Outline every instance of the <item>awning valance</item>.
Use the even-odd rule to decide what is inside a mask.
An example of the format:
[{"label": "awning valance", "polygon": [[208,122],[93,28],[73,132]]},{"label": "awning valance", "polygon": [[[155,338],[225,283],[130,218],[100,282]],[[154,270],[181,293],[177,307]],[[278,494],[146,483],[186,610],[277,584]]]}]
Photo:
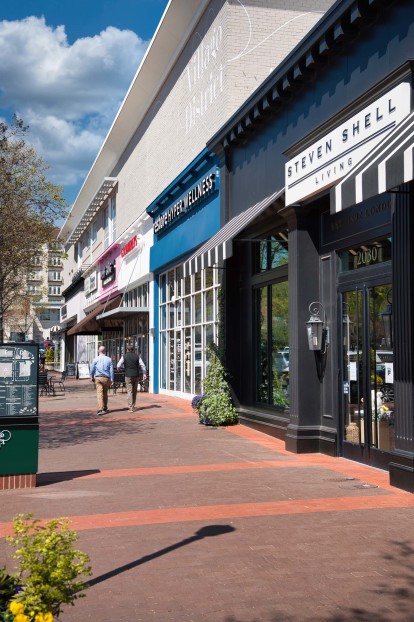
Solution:
[{"label": "awning valance", "polygon": [[98,321],[98,315],[102,314],[104,311],[113,309],[119,306],[122,296],[118,295],[112,299],[99,305],[83,319],[67,331],[67,335],[81,335],[100,334],[103,328],[119,328],[119,320],[115,325],[101,322]]},{"label": "awning valance", "polygon": [[330,193],[331,213],[337,212],[410,181],[414,179],[414,160],[413,156],[414,140],[414,112],[411,112],[402,122],[353,169],[344,179],[331,189]]},{"label": "awning valance", "polygon": [[97,320],[108,319],[116,319],[123,320],[127,319],[133,315],[149,313],[149,309],[140,307],[123,307],[121,306],[114,309],[104,312],[97,316]]},{"label": "awning valance", "polygon": [[220,264],[222,261],[231,257],[233,253],[233,240],[236,235],[244,229],[258,216],[284,193],[284,188],[274,193],[260,202],[252,206],[233,218],[225,225],[209,240],[203,245],[184,263],[183,272],[184,277],[189,275],[194,274],[204,268],[210,267],[215,264]]}]

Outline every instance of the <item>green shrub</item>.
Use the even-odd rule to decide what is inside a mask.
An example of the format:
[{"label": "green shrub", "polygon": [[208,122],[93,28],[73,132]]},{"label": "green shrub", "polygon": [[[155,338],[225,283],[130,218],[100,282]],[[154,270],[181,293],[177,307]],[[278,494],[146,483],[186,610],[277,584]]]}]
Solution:
[{"label": "green shrub", "polygon": [[64,518],[55,519],[42,523],[31,514],[21,515],[13,519],[14,536],[7,537],[7,541],[15,550],[12,557],[17,561],[18,571],[13,576],[14,586],[19,585],[18,591],[9,600],[7,606],[0,609],[0,618],[5,622],[17,620],[24,622],[48,622],[59,615],[63,604],[73,604],[77,598],[84,596],[83,592],[87,587],[81,579],[82,576],[91,576],[88,555],[74,548],[74,544],[78,539],[76,532],[69,528],[69,520]]},{"label": "green shrub", "polygon": [[218,355],[217,348],[214,344],[209,344],[207,351],[210,355],[208,368],[206,376],[203,382],[203,391],[205,395],[202,401],[202,406],[208,418],[212,424],[216,426],[236,423],[238,418],[237,412],[232,402],[231,393],[227,378],[228,374],[223,365]]}]

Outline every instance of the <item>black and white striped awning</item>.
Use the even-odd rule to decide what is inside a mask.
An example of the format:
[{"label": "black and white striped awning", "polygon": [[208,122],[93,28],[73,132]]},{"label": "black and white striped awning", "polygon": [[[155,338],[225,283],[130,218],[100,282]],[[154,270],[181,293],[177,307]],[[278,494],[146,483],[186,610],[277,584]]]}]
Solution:
[{"label": "black and white striped awning", "polygon": [[252,206],[232,219],[225,225],[209,240],[203,245],[184,263],[183,271],[184,277],[194,274],[205,268],[217,265],[221,266],[224,260],[230,258],[233,253],[233,240],[236,235],[245,228],[258,216],[284,193],[284,188],[274,193],[260,202]]},{"label": "black and white striped awning", "polygon": [[411,112],[406,118],[353,169],[344,179],[331,189],[330,194],[331,213],[335,213],[414,179],[414,160],[413,156],[414,140],[414,112]]}]

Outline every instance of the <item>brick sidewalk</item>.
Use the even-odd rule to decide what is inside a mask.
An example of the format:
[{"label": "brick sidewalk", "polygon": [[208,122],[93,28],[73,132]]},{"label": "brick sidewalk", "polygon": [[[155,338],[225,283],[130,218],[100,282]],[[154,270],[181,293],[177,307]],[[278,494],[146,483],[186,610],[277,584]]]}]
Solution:
[{"label": "brick sidewalk", "polygon": [[31,512],[42,518],[69,516],[80,536],[79,547],[90,554],[94,575],[86,597],[62,613],[61,622],[113,622],[117,621],[202,622],[407,621],[413,622],[414,572],[414,496],[388,486],[388,474],[353,462],[320,455],[296,455],[285,452],[284,443],[239,425],[222,430],[199,425],[188,401],[140,393],[138,412],[131,414],[127,408],[126,393],[110,394],[110,414],[98,418],[94,387],[89,381],[67,380],[66,393],[40,399],[41,425],[38,485],[36,489],[0,492],[0,565],[11,556],[3,536],[9,532],[11,518],[19,512]]}]

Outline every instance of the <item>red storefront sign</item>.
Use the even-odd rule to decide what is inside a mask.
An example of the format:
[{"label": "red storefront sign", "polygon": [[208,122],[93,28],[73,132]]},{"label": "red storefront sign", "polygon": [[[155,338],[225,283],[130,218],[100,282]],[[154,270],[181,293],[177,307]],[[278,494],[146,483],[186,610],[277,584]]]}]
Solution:
[{"label": "red storefront sign", "polygon": [[136,235],[124,245],[121,250],[121,256],[124,257],[138,246],[138,236]]}]

